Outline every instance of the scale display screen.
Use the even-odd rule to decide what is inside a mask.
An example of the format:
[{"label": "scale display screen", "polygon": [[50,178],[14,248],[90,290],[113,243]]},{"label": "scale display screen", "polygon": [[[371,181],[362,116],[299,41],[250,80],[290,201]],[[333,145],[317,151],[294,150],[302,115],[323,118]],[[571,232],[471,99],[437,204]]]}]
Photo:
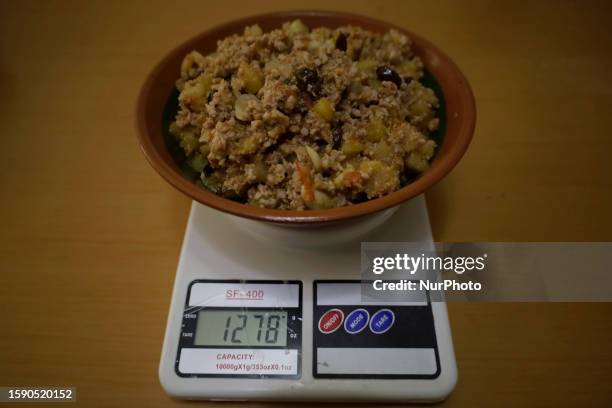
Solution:
[{"label": "scale display screen", "polygon": [[179,377],[248,378],[301,378],[302,321],[302,285],[300,281],[277,281],[213,280],[197,279],[190,283],[185,303],[179,337],[179,345],[175,362],[175,372]]},{"label": "scale display screen", "polygon": [[264,346],[287,347],[287,312],[276,310],[265,311],[259,310],[209,310],[203,309],[198,314],[193,345],[199,346]]}]

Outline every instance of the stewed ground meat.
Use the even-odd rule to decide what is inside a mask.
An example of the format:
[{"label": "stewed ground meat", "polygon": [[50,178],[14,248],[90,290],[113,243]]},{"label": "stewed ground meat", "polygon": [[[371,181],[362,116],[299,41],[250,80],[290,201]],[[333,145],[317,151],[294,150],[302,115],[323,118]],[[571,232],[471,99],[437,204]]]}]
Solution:
[{"label": "stewed ground meat", "polygon": [[348,205],[382,196],[397,190],[412,176],[426,170],[437,145],[428,136],[438,128],[438,100],[432,90],[422,85],[423,63],[412,51],[410,38],[392,29],[383,36],[351,25],[333,29],[321,27],[311,30],[298,19],[266,34],[256,25],[245,28],[243,35],[234,35],[219,41],[216,52],[205,56],[194,50],[184,58],[177,86],[179,92],[179,110],[170,128],[186,155],[188,163],[199,175],[202,186],[217,194],[260,207],[297,210],[330,208]]}]

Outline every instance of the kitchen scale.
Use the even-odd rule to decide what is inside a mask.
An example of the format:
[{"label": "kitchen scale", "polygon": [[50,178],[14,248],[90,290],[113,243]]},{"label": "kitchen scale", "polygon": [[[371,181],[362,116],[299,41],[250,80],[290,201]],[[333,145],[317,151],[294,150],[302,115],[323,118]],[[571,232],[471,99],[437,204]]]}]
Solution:
[{"label": "kitchen scale", "polygon": [[[361,295],[359,242],[319,249],[299,249],[253,237],[248,225],[255,222],[225,215],[194,202],[191,209],[176,276],[159,370],[161,385],[170,396],[183,399],[435,402],[446,398],[456,383],[457,371],[445,302],[431,301],[427,294],[417,301],[412,298],[393,302],[364,301]],[[433,243],[424,197],[420,196],[404,204],[382,226],[360,239],[369,242],[414,241]],[[326,230],[292,231],[310,236],[335,234],[333,228]]]}]

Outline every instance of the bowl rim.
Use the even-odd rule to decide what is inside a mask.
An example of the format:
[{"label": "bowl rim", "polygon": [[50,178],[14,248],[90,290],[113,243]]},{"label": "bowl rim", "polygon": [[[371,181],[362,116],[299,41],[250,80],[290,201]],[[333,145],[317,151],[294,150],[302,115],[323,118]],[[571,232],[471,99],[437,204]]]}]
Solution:
[{"label": "bowl rim", "polygon": [[[407,29],[375,18],[347,12],[322,10],[294,10],[253,15],[233,20],[217,25],[191,37],[173,48],[160,60],[148,74],[140,89],[136,103],[135,123],[139,145],[149,164],[171,185],[195,201],[229,214],[250,219],[276,223],[300,225],[301,224],[314,225],[346,220],[366,216],[396,206],[423,193],[442,179],[451,171],[464,155],[472,139],[476,122],[476,108],[473,92],[465,76],[451,58],[429,41]],[[342,20],[358,21],[397,30],[406,34],[415,42],[434,54],[438,60],[449,68],[455,80],[454,84],[460,91],[464,112],[456,130],[455,145],[439,160],[434,159],[430,168],[409,184],[388,195],[353,205],[321,210],[285,210],[261,208],[237,202],[217,195],[198,186],[183,175],[178,167],[174,168],[167,163],[152,141],[147,128],[147,102],[156,84],[159,72],[190,44],[216,32],[253,24],[258,20],[268,18],[297,18],[306,16]],[[438,83],[446,98],[445,89],[434,74],[431,74]],[[447,135],[449,129],[447,116]]]}]

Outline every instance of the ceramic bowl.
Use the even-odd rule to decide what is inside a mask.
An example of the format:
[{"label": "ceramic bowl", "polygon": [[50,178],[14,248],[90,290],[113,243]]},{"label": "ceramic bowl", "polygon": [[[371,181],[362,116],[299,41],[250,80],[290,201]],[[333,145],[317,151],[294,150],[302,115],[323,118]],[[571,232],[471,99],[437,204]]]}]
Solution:
[{"label": "ceramic bowl", "polygon": [[[154,66],[143,84],[137,101],[136,124],[140,146],[152,167],[168,182],[177,189],[199,203],[232,215],[269,224],[296,227],[327,227],[333,224],[346,223],[369,225],[370,230],[388,217],[383,215],[391,213],[394,207],[423,193],[447,175],[459,161],[468,147],[474,131],[476,112],[473,95],[467,80],[453,61],[433,44],[416,34],[402,27],[367,17],[348,13],[323,11],[295,11],[258,15],[240,19],[212,28],[180,44]],[[438,137],[439,147],[429,169],[408,185],[389,195],[354,205],[339,208],[311,211],[292,211],[259,208],[229,200],[201,188],[186,176],[171,154],[162,124],[170,96],[174,91],[174,84],[179,75],[181,62],[185,54],[195,49],[204,54],[215,51],[217,41],[232,34],[241,33],[246,25],[258,24],[266,31],[280,27],[285,21],[300,19],[310,27],[326,26],[332,28],[350,24],[383,34],[393,27],[412,38],[414,51],[422,60],[431,85],[441,101],[441,125]],[[381,222],[368,221],[365,217],[376,219]]]}]

